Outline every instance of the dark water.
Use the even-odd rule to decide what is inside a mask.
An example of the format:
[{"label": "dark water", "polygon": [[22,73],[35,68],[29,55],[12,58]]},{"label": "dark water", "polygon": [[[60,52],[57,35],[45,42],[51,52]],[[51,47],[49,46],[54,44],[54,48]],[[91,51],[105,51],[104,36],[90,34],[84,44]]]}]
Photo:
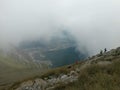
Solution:
[{"label": "dark water", "polygon": [[57,67],[66,65],[74,63],[77,61],[79,61],[84,59],[89,55],[81,53],[78,51],[76,51],[75,47],[70,47],[65,49],[59,49],[61,50],[48,52],[47,51],[46,55],[48,59],[50,59],[53,65],[53,67]]}]

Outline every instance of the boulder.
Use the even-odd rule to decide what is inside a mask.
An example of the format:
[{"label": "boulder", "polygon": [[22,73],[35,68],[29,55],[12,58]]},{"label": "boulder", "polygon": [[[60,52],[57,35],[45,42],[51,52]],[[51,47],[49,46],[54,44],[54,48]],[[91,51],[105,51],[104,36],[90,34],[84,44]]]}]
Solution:
[{"label": "boulder", "polygon": [[35,79],[35,82],[33,87],[37,89],[38,90],[45,90],[45,89],[47,86],[47,82],[42,79]]},{"label": "boulder", "polygon": [[70,77],[72,75],[77,76],[79,74],[75,71],[71,71],[70,73]]}]

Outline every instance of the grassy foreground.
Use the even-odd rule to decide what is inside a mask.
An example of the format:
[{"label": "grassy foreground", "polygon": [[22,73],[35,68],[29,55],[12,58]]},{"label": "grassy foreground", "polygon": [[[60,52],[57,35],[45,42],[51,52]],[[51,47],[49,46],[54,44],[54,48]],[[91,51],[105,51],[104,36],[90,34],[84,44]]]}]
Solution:
[{"label": "grassy foreground", "polygon": [[70,83],[67,85],[62,84],[62,85],[57,86],[54,90],[120,90],[120,58],[116,59],[118,60],[114,60],[112,64],[108,65],[98,65],[94,64],[87,67],[80,72],[79,76],[78,81],[71,83]]}]

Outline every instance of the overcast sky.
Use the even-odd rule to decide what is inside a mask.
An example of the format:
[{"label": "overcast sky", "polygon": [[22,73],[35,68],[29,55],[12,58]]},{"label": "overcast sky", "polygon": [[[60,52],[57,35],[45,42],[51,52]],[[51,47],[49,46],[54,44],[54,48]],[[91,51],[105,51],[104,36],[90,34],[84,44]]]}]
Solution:
[{"label": "overcast sky", "polygon": [[48,38],[55,34],[59,33],[63,29],[67,30],[73,34],[76,39],[78,43],[78,48],[82,51],[82,47],[86,47],[89,52],[92,53],[96,53],[101,49],[105,48],[111,49],[109,48],[114,48],[120,46],[120,0],[0,0],[0,45],[2,46],[7,44],[8,46],[8,43],[12,43],[16,44],[23,40],[30,39],[36,39],[40,37]]}]

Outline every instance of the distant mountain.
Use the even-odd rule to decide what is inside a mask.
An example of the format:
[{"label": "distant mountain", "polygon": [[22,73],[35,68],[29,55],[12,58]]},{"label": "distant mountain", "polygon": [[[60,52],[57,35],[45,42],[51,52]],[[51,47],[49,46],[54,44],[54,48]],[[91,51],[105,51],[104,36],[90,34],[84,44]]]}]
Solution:
[{"label": "distant mountain", "polygon": [[52,67],[56,67],[65,65],[70,64],[82,59],[85,59],[88,55],[87,53],[85,54],[82,53],[77,50],[76,49],[77,44],[74,38],[69,32],[64,31],[58,35],[54,35],[49,41],[47,41],[43,39],[29,41],[25,41],[21,42],[20,47],[19,45],[19,49],[23,52],[27,54],[27,57],[31,58],[32,60],[36,62],[36,61],[41,62],[48,62],[50,61],[52,65]]}]

